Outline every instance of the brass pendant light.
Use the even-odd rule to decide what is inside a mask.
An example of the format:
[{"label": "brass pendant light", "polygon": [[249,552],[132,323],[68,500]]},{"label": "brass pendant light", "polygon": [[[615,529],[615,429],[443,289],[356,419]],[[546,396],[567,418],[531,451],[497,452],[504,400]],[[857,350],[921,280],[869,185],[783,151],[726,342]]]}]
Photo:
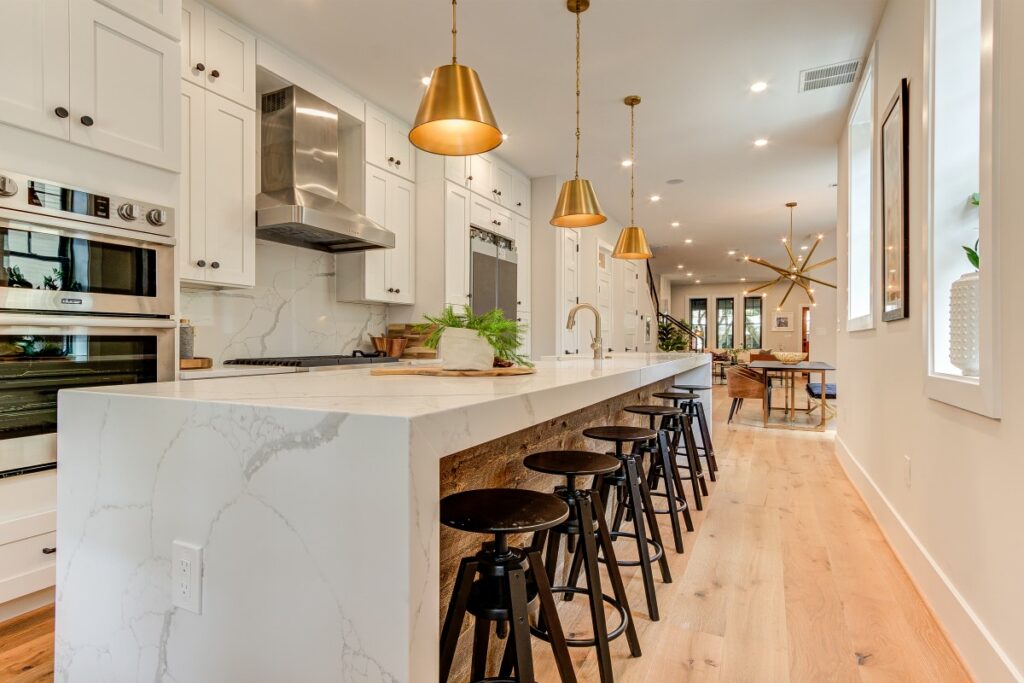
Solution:
[{"label": "brass pendant light", "polygon": [[643,228],[635,225],[634,215],[635,187],[635,108],[642,99],[638,96],[627,96],[623,101],[630,109],[630,225],[622,229],[613,252],[612,256],[619,259],[642,260],[650,259],[653,255],[646,238]]},{"label": "brass pendant light", "polygon": [[465,156],[483,153],[498,147],[503,138],[476,71],[471,68],[457,63],[456,48],[457,29],[456,18],[456,0],[452,0],[452,63],[435,68],[421,102],[414,125],[409,134],[409,141],[418,148],[431,153],[450,156]]},{"label": "brass pendant light", "polygon": [[589,8],[590,0],[567,0],[567,9],[576,15],[576,149],[575,176],[573,180],[569,180],[564,183],[557,201],[550,224],[562,228],[572,228],[591,227],[604,223],[607,219],[601,208],[591,181],[579,178],[580,152],[580,103],[581,39],[581,14]]}]

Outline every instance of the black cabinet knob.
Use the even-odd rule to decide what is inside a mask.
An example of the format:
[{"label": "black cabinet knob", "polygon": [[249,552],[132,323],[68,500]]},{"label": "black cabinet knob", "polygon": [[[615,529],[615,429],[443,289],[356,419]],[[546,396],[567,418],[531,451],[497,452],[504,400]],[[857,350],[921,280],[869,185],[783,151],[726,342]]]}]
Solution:
[{"label": "black cabinet knob", "polygon": [[468,181],[472,181],[474,176],[470,175],[466,177]]},{"label": "black cabinet knob", "polygon": [[517,301],[517,305],[522,305],[522,302],[521,301]]},{"label": "black cabinet knob", "polygon": [[212,78],[216,78],[215,79],[220,77],[220,73],[219,70],[213,69],[210,74]]},{"label": "black cabinet knob", "polygon": [[401,164],[401,160],[396,160],[395,162],[396,166],[400,166]]},{"label": "black cabinet knob", "polygon": [[401,290],[396,288],[394,291],[396,293],[400,293]]},{"label": "black cabinet knob", "polygon": [[395,161],[395,157],[392,156],[388,158],[388,162],[390,163],[394,163]]},{"label": "black cabinet knob", "polygon": [[520,207],[522,206],[522,202],[517,202],[516,205]]},{"label": "black cabinet knob", "polygon": [[207,266],[206,261],[202,259],[201,259],[196,262],[196,266],[202,268]]},{"label": "black cabinet knob", "polygon": [[94,119],[87,115],[80,117],[81,124],[87,127],[90,127],[94,125]]},{"label": "black cabinet knob", "polygon": [[45,547],[41,550],[43,554],[48,555],[55,554],[57,549],[56,547]]},{"label": "black cabinet knob", "polygon": [[65,119],[69,117],[69,111],[64,107],[58,107],[53,111],[58,118]]},{"label": "black cabinet knob", "polygon": [[198,62],[194,67],[196,71],[200,72],[204,72],[206,68],[205,66],[202,62]]},{"label": "black cabinet knob", "polygon": [[210,264],[212,269],[218,269],[220,266],[219,262],[215,261],[214,261]]}]

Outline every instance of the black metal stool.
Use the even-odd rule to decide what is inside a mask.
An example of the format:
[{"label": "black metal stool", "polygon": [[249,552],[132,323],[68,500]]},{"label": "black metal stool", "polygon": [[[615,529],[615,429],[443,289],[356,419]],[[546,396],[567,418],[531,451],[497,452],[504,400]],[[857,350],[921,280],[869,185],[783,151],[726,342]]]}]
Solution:
[{"label": "black metal stool", "polygon": [[[690,401],[682,406],[692,417],[697,419],[699,428],[701,442],[698,448],[705,457],[708,463],[709,475],[712,481],[716,481],[716,473],[718,469],[717,460],[703,403],[699,398]],[[710,391],[713,387],[697,385],[673,385],[673,389],[694,393],[700,391]]]},{"label": "black metal stool", "polygon": [[[618,471],[603,476],[597,487],[602,508],[607,509],[611,488],[617,488],[617,510],[611,534],[612,538],[626,537],[636,539],[638,560],[616,560],[617,566],[640,566],[642,574],[649,614],[652,622],[660,619],[653,576],[652,563],[658,561],[663,581],[670,584],[672,579],[646,478],[641,475],[635,454],[624,454],[623,443],[632,443],[634,450],[638,444],[657,438],[657,431],[629,426],[605,426],[585,429],[582,433],[586,438],[615,443],[615,457],[623,464]],[[635,532],[619,531],[625,509],[630,509]],[[569,583],[574,587],[579,576],[570,572]],[[612,559],[604,556],[601,560],[607,563]],[[649,526],[650,538],[646,537]],[[653,553],[648,549],[653,546]]]},{"label": "black metal stool", "polygon": [[[554,594],[562,593],[568,601],[575,594],[588,594],[594,635],[592,639],[566,639],[568,647],[596,647],[601,683],[610,683],[614,680],[608,643],[625,632],[632,656],[641,656],[640,645],[631,614],[625,589],[615,558],[612,540],[601,501],[588,490],[577,488],[577,477],[601,476],[620,470],[621,462],[610,455],[581,451],[547,451],[529,455],[523,462],[529,470],[566,477],[566,484],[555,488],[554,494],[569,506],[569,518],[558,526],[536,532],[532,549],[545,548],[545,567],[549,582],[554,582],[561,537],[578,537],[571,567],[583,566],[588,586],[584,589],[574,586],[552,586]],[[602,593],[598,551],[598,547],[608,560],[607,569],[614,596]],[[608,632],[603,603],[609,603],[618,613],[621,623]],[[531,633],[548,641],[545,625],[543,621]]]},{"label": "black metal stool", "polygon": [[696,398],[698,395],[688,392],[669,391],[653,393],[653,397],[673,402],[672,406],[680,410],[680,414],[663,417],[663,428],[673,432],[673,453],[686,456],[687,476],[682,479],[690,481],[695,499],[694,503],[697,510],[703,510],[703,497],[708,495],[708,489],[693,435],[691,419],[679,405],[681,401]]},{"label": "black metal stool", "polygon": [[[441,635],[440,662],[440,681],[446,682],[449,677],[463,621],[467,612],[475,616],[471,675],[474,682],[497,679],[486,679],[486,659],[490,635],[490,622],[512,626],[502,664],[502,679],[525,683],[535,683],[527,607],[534,597],[538,598],[561,681],[572,683],[576,681],[550,585],[539,552],[533,549],[526,550],[508,545],[508,534],[539,532],[557,526],[569,517],[567,504],[553,495],[518,489],[480,489],[453,494],[440,501],[440,520],[442,524],[462,531],[494,535],[493,542],[485,543],[478,554],[461,560]],[[516,677],[508,677],[514,667]]]},{"label": "black metal stool", "polygon": [[[639,444],[636,450],[641,461],[646,454],[651,455],[651,462],[647,472],[647,482],[652,496],[663,497],[667,499],[667,509],[653,511],[657,514],[666,514],[670,516],[676,553],[684,553],[684,547],[679,519],[679,515],[683,514],[686,530],[692,532],[694,528],[684,488],[676,459],[673,454],[676,448],[670,450],[666,426],[667,418],[681,416],[682,410],[678,408],[661,405],[637,405],[624,408],[627,413],[649,416],[649,429],[657,432],[657,439]],[[665,479],[665,493],[656,491],[661,478]],[[662,427],[655,426],[657,417],[662,417]],[[678,432],[673,432],[673,447],[678,436]]]}]

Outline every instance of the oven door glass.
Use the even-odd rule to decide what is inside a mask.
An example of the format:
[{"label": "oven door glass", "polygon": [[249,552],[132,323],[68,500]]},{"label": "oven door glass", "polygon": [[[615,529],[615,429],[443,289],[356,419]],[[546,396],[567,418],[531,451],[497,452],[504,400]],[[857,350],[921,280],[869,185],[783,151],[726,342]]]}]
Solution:
[{"label": "oven door glass", "polygon": [[57,392],[62,389],[153,382],[158,381],[158,332],[151,335],[104,335],[76,334],[0,335],[0,441],[57,432]]}]

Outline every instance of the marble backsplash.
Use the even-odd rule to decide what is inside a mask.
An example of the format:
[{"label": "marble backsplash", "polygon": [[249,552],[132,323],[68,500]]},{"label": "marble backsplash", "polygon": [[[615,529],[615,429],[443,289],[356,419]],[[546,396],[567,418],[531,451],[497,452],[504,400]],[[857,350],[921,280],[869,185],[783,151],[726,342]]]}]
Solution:
[{"label": "marble backsplash", "polygon": [[333,255],[279,244],[258,242],[256,246],[256,286],[251,289],[208,290],[182,288],[180,305],[181,317],[190,320],[196,329],[195,352],[197,356],[212,357],[217,365],[230,358],[349,353],[355,349],[370,350],[369,334],[383,334],[387,320],[387,307],[383,305],[366,305],[337,302],[335,294],[335,259]]}]

